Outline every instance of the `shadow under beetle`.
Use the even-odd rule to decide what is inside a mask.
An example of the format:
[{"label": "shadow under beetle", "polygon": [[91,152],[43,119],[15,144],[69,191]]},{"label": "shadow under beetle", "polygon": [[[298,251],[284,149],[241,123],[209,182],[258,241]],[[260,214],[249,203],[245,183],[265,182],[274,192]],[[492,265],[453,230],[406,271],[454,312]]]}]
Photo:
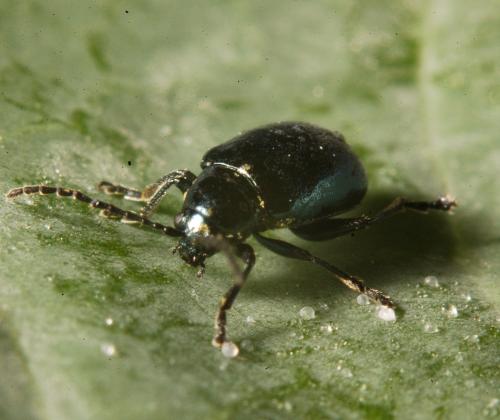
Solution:
[{"label": "shadow under beetle", "polygon": [[[261,244],[281,256],[308,261],[324,268],[356,292],[365,294],[378,304],[395,307],[391,298],[379,291],[365,286],[361,280],[298,247],[283,241],[262,236],[262,232],[272,229],[287,228],[303,239],[314,241],[328,240],[360,230],[406,209],[421,211],[434,210],[449,210],[457,204],[451,199],[444,197],[428,202],[414,201],[398,198],[372,217],[338,218],[336,216],[352,208],[361,201],[367,191],[367,179],[361,163],[346,143],[342,135],[310,124],[297,122],[282,122],[268,125],[248,131],[208,151],[201,161],[202,172],[197,176],[185,169],[173,171],[140,191],[103,181],[97,187],[104,193],[146,203],[139,212],[126,211],[72,189],[42,185],[20,187],[8,191],[7,198],[13,198],[22,194],[55,194],[85,202],[91,207],[101,209],[101,216],[119,219],[123,222],[148,226],[167,235],[180,238],[175,250],[186,263],[199,268],[198,275],[202,275],[207,258],[218,252],[225,254],[235,275],[235,281],[222,298],[216,315],[213,345],[219,347],[228,342],[226,334],[226,313],[231,307],[255,263],[254,251],[245,241],[251,234]],[[149,219],[173,184],[185,195],[182,210],[175,216],[174,227],[166,226]],[[246,266],[241,270],[236,259],[241,259]]]}]

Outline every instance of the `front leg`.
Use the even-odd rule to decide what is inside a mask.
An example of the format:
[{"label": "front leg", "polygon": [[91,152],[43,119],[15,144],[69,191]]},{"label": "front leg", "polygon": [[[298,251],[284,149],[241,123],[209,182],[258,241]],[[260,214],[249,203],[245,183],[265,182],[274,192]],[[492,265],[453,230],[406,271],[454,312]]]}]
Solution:
[{"label": "front leg", "polygon": [[30,195],[37,194],[42,195],[55,194],[59,197],[65,197],[88,204],[91,208],[100,209],[100,214],[105,217],[118,219],[122,222],[128,224],[137,224],[147,226],[163,233],[168,236],[179,237],[183,235],[183,233],[172,227],[161,224],[150,220],[135,212],[124,210],[104,201],[93,199],[80,191],[68,188],[60,187],[55,187],[44,185],[32,185],[11,189],[6,195],[6,199],[13,199],[22,195]]},{"label": "front leg", "polygon": [[122,197],[128,200],[137,201],[147,203],[140,212],[142,216],[147,217],[151,215],[158,206],[170,187],[176,185],[182,193],[186,192],[192,184],[196,177],[193,173],[186,169],[181,170],[176,170],[160,178],[154,183],[149,185],[142,191],[137,190],[118,185],[112,184],[107,181],[101,181],[98,185],[99,190],[109,195],[114,195]]}]

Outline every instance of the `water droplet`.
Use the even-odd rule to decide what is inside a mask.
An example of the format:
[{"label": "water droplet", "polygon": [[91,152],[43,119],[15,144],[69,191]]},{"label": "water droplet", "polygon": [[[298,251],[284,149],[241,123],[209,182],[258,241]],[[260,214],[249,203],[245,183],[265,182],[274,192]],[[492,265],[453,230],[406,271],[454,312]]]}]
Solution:
[{"label": "water droplet", "polygon": [[443,308],[443,310],[448,318],[454,318],[458,317],[458,310],[456,306],[452,304],[450,304],[445,308]]},{"label": "water droplet", "polygon": [[393,322],[396,321],[396,314],[394,310],[395,309],[389,308],[391,307],[380,305],[377,309],[377,316],[381,319],[385,321],[389,321]]},{"label": "water droplet", "polygon": [[360,305],[368,305],[370,302],[369,297],[364,294],[359,294],[356,299],[357,303]]},{"label": "water droplet", "polygon": [[112,318],[108,317],[107,319],[106,317],[105,324],[108,326],[112,326],[114,324],[114,320]]},{"label": "water droplet", "polygon": [[472,336],[467,336],[463,339],[466,341],[468,341],[475,344],[479,343],[479,336],[477,335],[470,335]]},{"label": "water droplet", "polygon": [[500,399],[497,398],[492,398],[488,404],[488,408],[492,408],[499,407],[500,405]]},{"label": "water droplet", "polygon": [[311,307],[310,307],[307,306],[300,309],[299,314],[300,317],[305,320],[310,320],[315,318],[315,310]]},{"label": "water droplet", "polygon": [[45,224],[44,226],[47,230],[51,230],[52,229],[52,225],[50,224]]},{"label": "water droplet", "polygon": [[106,343],[101,345],[101,349],[102,353],[108,357],[112,357],[116,355],[117,351],[115,346],[114,345],[109,343]]},{"label": "water droplet", "polygon": [[256,321],[253,317],[249,315],[248,317],[247,315],[245,322],[249,325],[253,325],[257,322]]},{"label": "water droplet", "polygon": [[468,293],[464,293],[463,295],[462,293],[462,298],[463,298],[465,302],[470,302],[472,300],[472,296]]},{"label": "water droplet", "polygon": [[329,324],[325,324],[321,326],[320,327],[320,331],[325,334],[332,334],[334,330],[334,328],[332,324],[328,323]]},{"label": "water droplet", "polygon": [[326,303],[320,303],[320,305],[319,306],[322,311],[328,311],[329,309],[329,305]]},{"label": "water droplet", "polygon": [[432,276],[426,276],[424,279],[424,284],[429,287],[434,288],[439,288],[439,282],[436,276]]},{"label": "water droplet", "polygon": [[428,322],[424,324],[424,332],[427,333],[437,333],[439,330],[440,329],[436,326]]},{"label": "water droplet", "polygon": [[500,399],[496,398],[492,398],[489,402],[487,406],[483,411],[484,415],[490,417],[494,417],[498,416],[499,412],[500,404]]},{"label": "water droplet", "polygon": [[237,345],[235,343],[228,341],[227,341],[222,344],[221,351],[224,356],[228,358],[232,358],[236,357],[239,353],[239,349]]}]

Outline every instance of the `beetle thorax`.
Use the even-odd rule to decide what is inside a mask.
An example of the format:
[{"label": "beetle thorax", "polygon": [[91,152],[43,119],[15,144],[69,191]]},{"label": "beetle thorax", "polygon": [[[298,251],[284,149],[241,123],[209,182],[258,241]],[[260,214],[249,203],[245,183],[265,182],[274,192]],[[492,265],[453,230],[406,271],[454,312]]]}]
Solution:
[{"label": "beetle thorax", "polygon": [[220,235],[229,238],[243,239],[255,230],[259,210],[258,195],[250,182],[239,174],[226,168],[210,167],[204,169],[187,192],[182,211],[176,218],[177,228],[187,236],[199,236]]}]

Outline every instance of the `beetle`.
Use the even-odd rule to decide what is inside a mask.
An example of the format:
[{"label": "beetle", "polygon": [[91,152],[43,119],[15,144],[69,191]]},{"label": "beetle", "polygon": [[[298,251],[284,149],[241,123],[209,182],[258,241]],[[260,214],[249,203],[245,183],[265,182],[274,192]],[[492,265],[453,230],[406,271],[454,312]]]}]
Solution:
[{"label": "beetle", "polygon": [[[197,176],[187,169],[174,170],[140,191],[104,181],[98,183],[98,189],[106,194],[146,203],[139,212],[127,211],[73,189],[43,185],[23,186],[9,191],[6,197],[11,198],[24,194],[56,194],[61,197],[71,197],[101,211],[102,216],[149,227],[180,240],[174,250],[188,264],[199,269],[198,276],[203,275],[206,259],[218,252],[225,253],[236,279],[220,300],[215,319],[215,332],[212,342],[217,348],[228,342],[226,330],[227,313],[244,284],[255,262],[254,250],[244,241],[252,235],[262,245],[275,253],[285,257],[307,261],[324,268],[352,290],[364,294],[377,303],[394,308],[392,299],[380,291],[366,286],[360,278],[349,274],[303,249],[284,241],[263,236],[263,232],[274,229],[287,228],[300,238],[312,241],[330,240],[366,228],[406,209],[419,211],[438,210],[448,211],[457,204],[450,197],[441,197],[434,201],[414,201],[398,198],[373,216],[346,218],[337,217],[361,202],[367,190],[367,179],[363,166],[340,133],[302,122],[279,122],[252,129],[206,152],[201,161],[201,173]],[[154,222],[150,218],[171,186],[176,186],[184,195],[182,210],[174,217],[174,227]],[[243,270],[239,269],[238,258],[244,262]]]}]

